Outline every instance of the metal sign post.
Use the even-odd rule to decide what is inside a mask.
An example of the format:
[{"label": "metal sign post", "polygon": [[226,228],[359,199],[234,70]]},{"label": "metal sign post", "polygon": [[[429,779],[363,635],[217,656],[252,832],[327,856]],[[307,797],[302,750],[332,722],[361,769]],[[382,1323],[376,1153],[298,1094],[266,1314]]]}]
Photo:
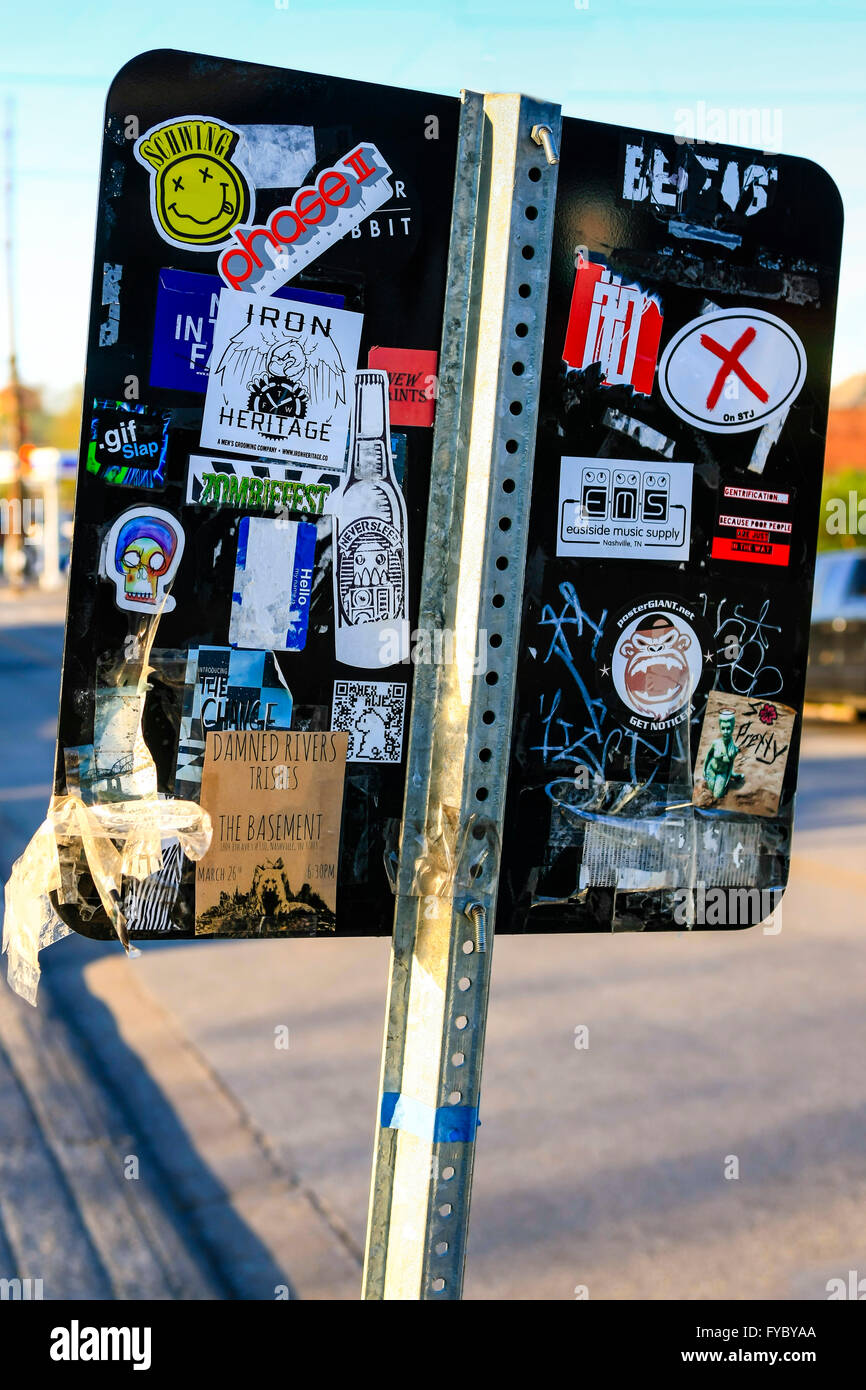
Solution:
[{"label": "metal sign post", "polygon": [[461,1295],[485,1027],[506,776],[508,768],[530,488],[556,188],[560,108],[516,95],[465,94],[461,116],[438,407],[419,628],[455,634],[455,661],[417,666],[397,888],[397,898],[364,1282],[367,1299],[458,1299]]}]

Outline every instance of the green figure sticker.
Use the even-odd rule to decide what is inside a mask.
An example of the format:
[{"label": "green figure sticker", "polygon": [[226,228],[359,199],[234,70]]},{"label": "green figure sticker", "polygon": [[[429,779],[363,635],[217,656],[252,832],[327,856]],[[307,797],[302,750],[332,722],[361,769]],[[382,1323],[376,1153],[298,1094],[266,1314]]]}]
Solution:
[{"label": "green figure sticker", "polygon": [[719,712],[718,720],[720,735],[712,741],[703,764],[704,779],[709,792],[714,801],[721,799],[728,791],[742,786],[745,780],[744,776],[734,771],[734,761],[740,750],[733,737],[736,725],[736,715],[733,710],[726,709]]}]

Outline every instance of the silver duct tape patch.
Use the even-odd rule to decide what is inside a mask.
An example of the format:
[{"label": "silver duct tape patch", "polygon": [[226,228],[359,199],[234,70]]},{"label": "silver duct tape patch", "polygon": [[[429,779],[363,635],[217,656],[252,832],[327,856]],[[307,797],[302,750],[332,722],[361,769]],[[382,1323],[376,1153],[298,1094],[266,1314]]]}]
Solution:
[{"label": "silver duct tape patch", "polygon": [[698,882],[718,886],[751,886],[757,883],[761,844],[761,825],[722,821],[704,822],[697,818],[657,819],[624,819],[615,826],[589,821],[585,836],[578,888],[613,887],[620,891],[655,891],[689,887]]}]

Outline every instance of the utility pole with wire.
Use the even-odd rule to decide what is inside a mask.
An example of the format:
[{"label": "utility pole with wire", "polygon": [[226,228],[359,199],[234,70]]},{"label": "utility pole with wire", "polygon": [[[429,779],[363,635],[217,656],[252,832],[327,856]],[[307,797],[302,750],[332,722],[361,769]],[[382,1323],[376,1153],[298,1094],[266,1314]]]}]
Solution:
[{"label": "utility pole with wire", "polygon": [[4,543],[4,570],[11,588],[23,590],[25,563],[23,528],[24,494],[22,449],[27,438],[23,394],[17,365],[14,269],[14,147],[15,119],[14,100],[10,97],[7,101],[5,140],[6,155],[5,202],[6,231],[5,247],[8,317],[9,364],[8,368],[10,405],[10,445],[13,456],[12,477],[9,486]]}]

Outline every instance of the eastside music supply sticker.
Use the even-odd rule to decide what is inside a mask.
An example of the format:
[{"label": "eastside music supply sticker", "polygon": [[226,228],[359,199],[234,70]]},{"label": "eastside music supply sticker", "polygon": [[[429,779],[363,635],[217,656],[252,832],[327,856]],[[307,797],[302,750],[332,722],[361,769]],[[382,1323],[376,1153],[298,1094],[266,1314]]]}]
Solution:
[{"label": "eastside music supply sticker", "polygon": [[556,554],[562,556],[688,560],[691,531],[692,463],[667,462],[660,466],[653,462],[563,457],[561,467]]},{"label": "eastside music supply sticker", "polygon": [[353,376],[356,369],[363,315],[342,309],[318,306],[290,299],[260,297],[225,291],[221,293],[201,433],[201,447],[280,459],[314,469],[318,475],[327,470],[343,475],[351,409]]},{"label": "eastside music supply sticker", "polygon": [[714,433],[737,433],[762,427],[790,407],[802,388],[806,373],[806,353],[800,338],[785,322],[766,311],[755,309],[730,309],[710,313],[690,322],[676,334],[664,350],[659,368],[659,388],[666,403],[681,419],[702,430]]},{"label": "eastside music supply sticker", "polygon": [[253,209],[253,191],[245,173],[234,157],[241,131],[224,123],[204,116],[174,117],[152,128],[137,140],[134,147],[135,158],[150,172],[150,197],[153,222],[160,236],[171,245],[184,249],[211,251],[225,244],[235,226],[249,218]]}]

